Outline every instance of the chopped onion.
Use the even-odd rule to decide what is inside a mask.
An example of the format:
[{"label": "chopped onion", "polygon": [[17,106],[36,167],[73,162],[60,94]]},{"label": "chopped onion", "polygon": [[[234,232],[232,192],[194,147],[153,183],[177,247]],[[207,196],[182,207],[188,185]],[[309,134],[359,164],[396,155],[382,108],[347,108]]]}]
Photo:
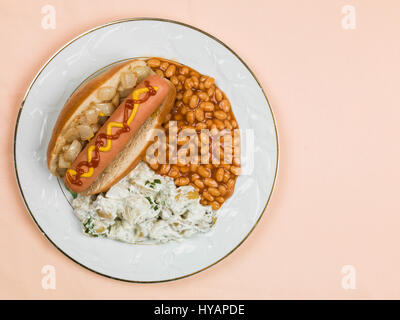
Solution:
[{"label": "chopped onion", "polygon": [[67,151],[64,154],[64,159],[67,161],[71,162],[75,160],[82,148],[81,144],[78,140],[74,140]]},{"label": "chopped onion", "polygon": [[102,101],[108,101],[112,99],[116,93],[116,88],[107,86],[105,87],[103,87],[98,90],[97,95],[98,99]]},{"label": "chopped onion", "polygon": [[64,136],[67,141],[73,141],[73,140],[78,138],[79,136],[79,132],[76,127],[70,127],[66,132]]},{"label": "chopped onion", "polygon": [[[105,114],[103,115],[105,116],[107,116],[111,115],[114,110],[114,105],[111,103],[101,103],[97,104],[97,107],[101,113]],[[100,116],[104,116],[102,115],[100,115]]]},{"label": "chopped onion", "polygon": [[132,73],[128,72],[130,73],[123,73],[121,76],[121,81],[122,85],[125,89],[129,89],[134,87],[135,86],[137,81],[137,77],[136,74]]},{"label": "chopped onion", "polygon": [[58,167],[62,169],[67,168],[69,168],[70,164],[70,162],[66,161],[63,155],[61,155],[63,154],[59,155],[58,163]]},{"label": "chopped onion", "polygon": [[[80,136],[82,140],[86,140],[90,138],[93,134],[93,132],[90,126],[86,125],[79,125],[78,128],[80,135]],[[75,139],[74,141],[76,141]]]},{"label": "chopped onion", "polygon": [[146,66],[138,66],[133,69],[134,73],[137,75],[138,81],[142,81],[144,78],[148,76],[150,72],[150,68]]},{"label": "chopped onion", "polygon": [[78,140],[74,140],[71,144],[69,148],[64,154],[64,159],[71,162],[75,160],[82,148],[81,144]]},{"label": "chopped onion", "polygon": [[91,127],[91,128],[94,134],[95,133],[100,129],[100,126],[97,122],[96,124],[92,124]]},{"label": "chopped onion", "polygon": [[96,110],[94,109],[89,109],[85,112],[85,116],[88,124],[92,124],[97,123],[98,118],[98,114]]},{"label": "chopped onion", "polygon": [[120,96],[118,92],[113,98],[112,100],[112,104],[116,107],[119,106],[120,102]]}]

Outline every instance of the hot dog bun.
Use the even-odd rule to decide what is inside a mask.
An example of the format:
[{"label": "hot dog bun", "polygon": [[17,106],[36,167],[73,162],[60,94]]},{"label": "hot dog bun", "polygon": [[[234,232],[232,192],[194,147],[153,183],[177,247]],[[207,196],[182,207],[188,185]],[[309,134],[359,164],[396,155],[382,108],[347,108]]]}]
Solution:
[{"label": "hot dog bun", "polygon": [[[63,176],[73,161],[68,162],[68,167],[61,165],[67,163],[67,154],[71,156],[71,146],[78,145],[78,150],[74,149],[74,160],[88,142],[82,138],[82,133],[75,128],[90,125],[93,130],[92,136],[99,132],[99,123],[89,124],[84,122],[89,119],[87,114],[92,113],[93,109],[99,111],[98,107],[105,105],[118,105],[113,101],[122,94],[127,95],[131,93],[136,86],[132,86],[132,83],[137,84],[153,73],[143,60],[131,60],[114,66],[88,82],[76,91],[67,102],[56,122],[48,148],[47,161],[49,169],[54,175]],[[154,130],[160,127],[165,117],[171,111],[176,93],[175,87],[167,79],[162,79],[168,91],[163,101],[159,102],[151,116],[141,120],[141,125],[129,140],[124,142],[125,147],[121,147],[118,153],[114,154],[114,158],[104,170],[85,191],[85,194],[92,194],[105,191],[118,181],[137,165],[142,158],[148,146],[152,142]],[[116,92],[111,102],[111,96],[99,94],[100,91],[104,93],[104,88],[111,88],[106,94]]]}]

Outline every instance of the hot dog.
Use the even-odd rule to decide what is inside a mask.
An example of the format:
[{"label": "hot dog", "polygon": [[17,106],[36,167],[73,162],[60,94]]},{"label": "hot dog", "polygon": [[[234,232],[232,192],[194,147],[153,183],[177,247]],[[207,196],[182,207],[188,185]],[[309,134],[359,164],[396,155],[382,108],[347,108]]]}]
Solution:
[{"label": "hot dog", "polygon": [[[66,185],[71,191],[88,194],[92,194],[105,191],[118,181],[137,165],[147,147],[152,141],[152,131],[160,126],[164,118],[172,108],[176,92],[175,87],[167,80],[153,73],[143,61],[129,61],[105,75],[100,75],[102,81],[95,79],[88,83],[71,97],[61,113],[53,131],[53,135],[48,148],[48,165],[51,172],[63,176]],[[118,87],[117,92],[129,91],[128,95],[115,110],[106,114],[102,111],[107,112],[111,104],[113,90],[111,84]],[[97,111],[99,118],[106,118],[105,123],[101,126],[97,123],[91,125],[92,133],[83,131]],[[98,97],[100,101],[94,101],[88,102],[93,95]],[[76,136],[78,131],[81,137],[69,136],[71,130]],[[133,82],[135,76],[138,84],[131,88]],[[93,90],[93,81],[98,84]],[[81,125],[82,117],[87,122]],[[72,108],[73,102],[79,105]],[[140,73],[134,71],[138,68]],[[111,94],[107,95],[107,89]],[[72,143],[68,144],[71,139]]]}]

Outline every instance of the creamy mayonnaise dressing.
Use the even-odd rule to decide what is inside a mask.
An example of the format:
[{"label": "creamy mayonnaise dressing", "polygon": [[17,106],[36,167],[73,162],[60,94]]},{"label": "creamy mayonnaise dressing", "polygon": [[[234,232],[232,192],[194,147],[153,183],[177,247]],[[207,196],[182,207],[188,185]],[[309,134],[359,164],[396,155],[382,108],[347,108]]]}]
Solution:
[{"label": "creamy mayonnaise dressing", "polygon": [[141,243],[145,242],[162,243],[181,240],[199,232],[208,232],[216,220],[215,212],[208,206],[204,206],[199,203],[200,197],[192,186],[176,187],[172,178],[156,174],[142,161],[131,173],[111,188],[106,193],[95,196],[83,196],[79,195],[73,201],[74,212],[83,224],[85,233],[92,236],[102,236],[130,243]]}]

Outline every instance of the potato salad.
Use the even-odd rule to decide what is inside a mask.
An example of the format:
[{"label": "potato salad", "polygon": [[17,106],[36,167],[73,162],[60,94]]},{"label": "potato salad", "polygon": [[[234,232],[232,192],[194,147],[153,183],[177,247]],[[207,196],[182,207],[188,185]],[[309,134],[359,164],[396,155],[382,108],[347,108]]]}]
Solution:
[{"label": "potato salad", "polygon": [[106,193],[93,196],[86,196],[78,195],[73,201],[74,213],[82,223],[84,232],[88,235],[96,237],[102,236],[129,243],[164,243],[170,241],[179,241],[196,233],[209,231],[213,225],[216,219],[215,213],[210,206],[204,206],[200,204],[200,196],[192,186],[176,187],[173,178],[156,174],[142,161],[131,173],[111,188]]}]

